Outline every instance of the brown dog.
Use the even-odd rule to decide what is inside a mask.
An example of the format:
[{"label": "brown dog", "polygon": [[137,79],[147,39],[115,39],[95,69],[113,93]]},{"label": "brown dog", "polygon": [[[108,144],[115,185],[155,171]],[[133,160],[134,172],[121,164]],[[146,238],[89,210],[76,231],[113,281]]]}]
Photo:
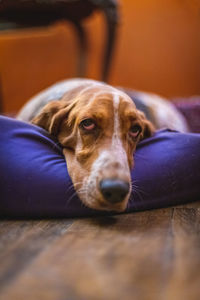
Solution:
[{"label": "brown dog", "polygon": [[63,147],[63,151],[67,164],[68,170],[77,193],[84,204],[93,209],[123,211],[126,207],[131,191],[131,183],[130,170],[134,165],[133,156],[137,143],[144,138],[151,136],[154,130],[152,125],[145,117],[143,113],[137,110],[132,100],[123,92],[106,84],[92,80],[74,79],[59,83],[41,93],[32,99],[24,108],[17,118],[27,121],[32,119],[32,123],[45,129],[55,136]]}]

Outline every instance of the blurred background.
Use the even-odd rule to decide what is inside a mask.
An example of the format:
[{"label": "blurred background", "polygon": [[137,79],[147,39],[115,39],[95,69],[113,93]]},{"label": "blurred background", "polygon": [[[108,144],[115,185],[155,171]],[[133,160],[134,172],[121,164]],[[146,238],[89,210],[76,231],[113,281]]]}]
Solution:
[{"label": "blurred background", "polygon": [[[186,97],[200,94],[200,0],[120,0],[119,5],[120,17],[108,80],[110,84],[142,90],[154,92],[170,98],[177,97]],[[28,28],[17,30],[0,30],[0,84],[3,112],[8,113],[16,112],[33,95],[56,81],[77,76],[78,41],[74,28],[69,21],[60,21],[53,25],[35,28]],[[88,43],[88,63],[86,69],[86,77],[97,79],[101,79],[102,57],[105,44],[105,33],[106,27],[103,13],[97,10],[83,20],[83,26],[87,33]]]}]

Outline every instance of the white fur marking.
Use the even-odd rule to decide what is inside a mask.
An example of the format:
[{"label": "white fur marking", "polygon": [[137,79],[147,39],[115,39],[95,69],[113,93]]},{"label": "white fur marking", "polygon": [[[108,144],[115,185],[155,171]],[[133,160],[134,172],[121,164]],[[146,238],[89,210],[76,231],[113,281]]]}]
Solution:
[{"label": "white fur marking", "polygon": [[114,126],[112,139],[112,143],[113,153],[115,152],[124,166],[126,166],[127,169],[128,167],[128,160],[127,155],[124,149],[120,136],[120,132],[119,113],[119,109],[120,99],[120,95],[116,93],[114,93],[113,97],[114,115]]},{"label": "white fur marking", "polygon": [[[113,95],[114,120],[113,128],[113,132],[111,144],[109,148],[102,151],[99,156],[93,164],[90,175],[87,182],[91,182],[92,179],[94,184],[96,184],[97,180],[102,172],[106,175],[108,170],[112,170],[109,176],[113,175],[123,179],[126,173],[127,178],[129,175],[129,171],[128,160],[127,155],[122,143],[120,136],[119,110],[120,98],[120,94],[115,92],[114,89],[112,93]],[[114,167],[117,161],[119,163],[118,167]],[[99,91],[96,95],[101,93]],[[92,187],[95,189],[95,186]]]},{"label": "white fur marking", "polygon": [[119,137],[119,128],[120,130],[119,121],[119,111],[118,113],[119,108],[119,104],[120,100],[119,95],[115,94],[114,94],[113,100],[114,112],[114,126],[112,140],[112,145],[117,144],[121,144],[121,141]]}]

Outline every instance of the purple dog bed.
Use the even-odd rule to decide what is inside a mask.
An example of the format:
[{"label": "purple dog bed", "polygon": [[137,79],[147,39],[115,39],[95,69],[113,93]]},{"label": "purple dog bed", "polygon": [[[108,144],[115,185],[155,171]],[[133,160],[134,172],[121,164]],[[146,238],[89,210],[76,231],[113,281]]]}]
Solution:
[{"label": "purple dog bed", "polygon": [[[100,212],[84,207],[74,191],[72,183],[68,173],[61,147],[57,143],[46,131],[40,128],[14,119],[1,116],[0,123],[0,217],[64,217],[87,216],[106,214],[106,212]],[[162,130],[157,132],[154,136],[141,142],[138,146],[135,155],[135,167],[132,173],[132,178],[133,184],[137,185],[137,190],[133,191],[126,211],[130,212],[179,204],[200,199],[200,134],[182,134],[177,132],[166,130]]]}]

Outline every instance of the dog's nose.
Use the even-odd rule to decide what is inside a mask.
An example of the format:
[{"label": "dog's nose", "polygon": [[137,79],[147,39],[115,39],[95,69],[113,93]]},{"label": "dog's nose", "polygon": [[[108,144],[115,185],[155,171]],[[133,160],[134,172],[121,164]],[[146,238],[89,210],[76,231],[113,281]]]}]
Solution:
[{"label": "dog's nose", "polygon": [[120,180],[114,179],[105,179],[100,182],[100,190],[102,194],[107,201],[111,203],[117,203],[123,201],[125,197],[128,193],[130,188],[130,184],[128,182]]}]

